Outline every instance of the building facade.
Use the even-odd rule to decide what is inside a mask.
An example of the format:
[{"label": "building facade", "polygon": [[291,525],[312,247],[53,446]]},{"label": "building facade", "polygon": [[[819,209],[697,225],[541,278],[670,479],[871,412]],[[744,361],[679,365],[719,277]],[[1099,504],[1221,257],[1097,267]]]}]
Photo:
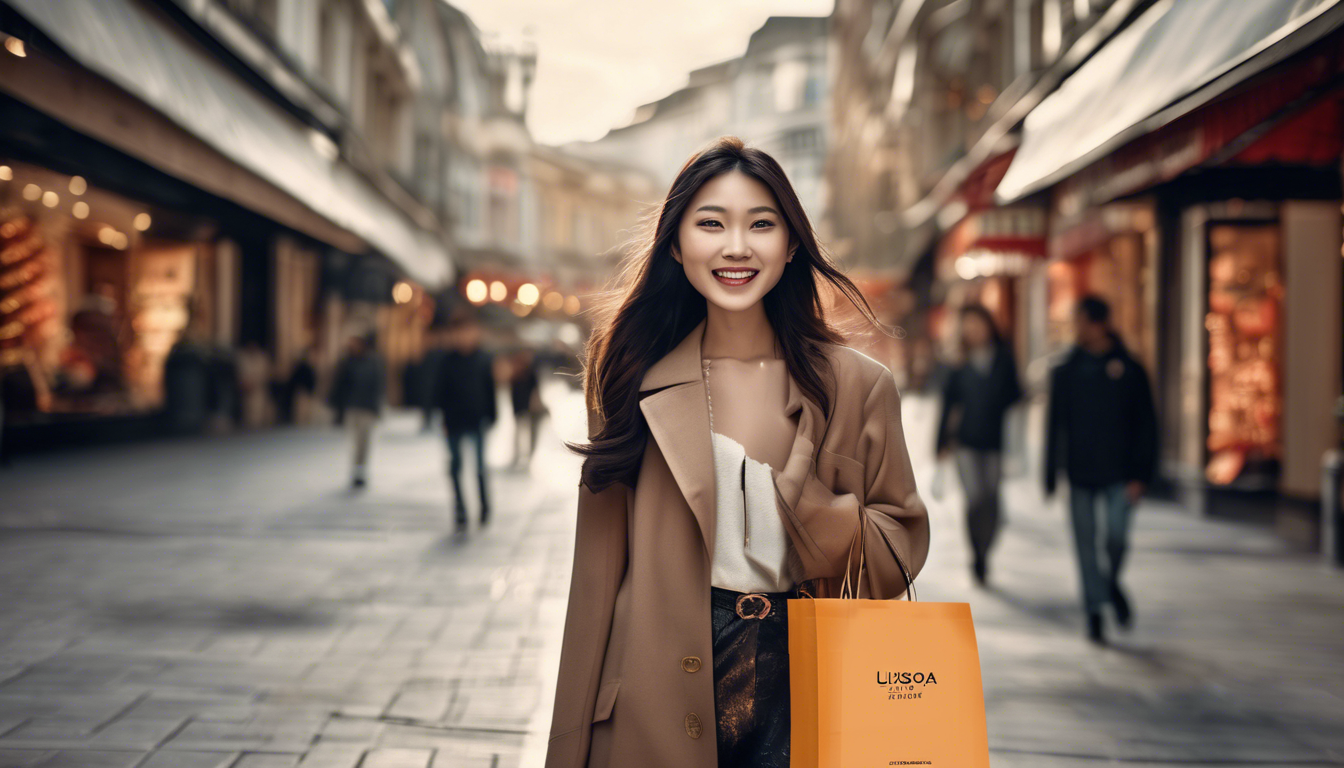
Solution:
[{"label": "building facade", "polygon": [[780,162],[815,225],[820,225],[827,198],[824,170],[828,137],[828,19],[824,17],[772,17],[752,35],[743,56],[690,72],[686,86],[660,100],[638,107],[631,124],[613,130],[595,142],[577,143],[564,147],[568,152],[644,169],[666,190],[688,156],[719,135],[734,135],[770,153]]},{"label": "building facade", "polygon": [[[1152,375],[1163,421],[1163,480],[1190,508],[1266,517],[1303,542],[1313,539],[1321,454],[1338,440],[1330,417],[1341,381],[1340,178],[1339,4],[1334,2],[1181,3],[1012,0],[973,2],[839,2],[833,29],[849,51],[837,72],[835,130],[851,132],[835,146],[834,172],[856,174],[849,202],[837,206],[836,230],[877,254],[921,292],[915,323],[946,353],[954,348],[956,307],[972,301],[987,305],[1013,340],[1032,384],[1041,392],[1052,360],[1069,344],[1073,307],[1082,294],[1098,294],[1110,301],[1121,338]],[[1220,31],[1191,40],[1190,28]],[[878,159],[863,173],[866,153]]]},{"label": "building facade", "polygon": [[211,421],[263,425],[285,414],[276,388],[307,349],[327,371],[352,333],[382,330],[384,351],[393,361],[413,354],[426,293],[454,278],[445,222],[415,189],[414,105],[426,77],[385,4],[350,0],[186,0],[47,3],[17,0],[0,4],[0,110],[0,220],[6,257],[0,281],[0,362],[4,367],[7,430],[33,446],[102,434],[153,433],[165,426],[196,429]]}]

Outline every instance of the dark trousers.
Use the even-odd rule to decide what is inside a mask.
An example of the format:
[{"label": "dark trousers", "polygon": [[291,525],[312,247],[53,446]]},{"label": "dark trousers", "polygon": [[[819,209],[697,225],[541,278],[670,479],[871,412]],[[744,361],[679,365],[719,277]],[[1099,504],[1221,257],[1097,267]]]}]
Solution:
[{"label": "dark trousers", "polygon": [[490,509],[486,466],[484,454],[485,429],[479,427],[451,427],[446,430],[448,447],[450,455],[449,474],[454,488],[454,505],[456,521],[463,523],[467,521],[467,514],[461,476],[463,467],[463,439],[469,439],[474,442],[475,458],[479,487],[480,509],[480,519],[484,522],[489,516]]},{"label": "dark trousers", "polygon": [[[787,624],[787,599],[798,596],[793,593],[764,593],[772,606],[765,618],[742,618],[737,609],[738,599],[743,593],[712,587],[711,591],[717,748],[719,765],[740,768],[788,768],[790,752],[790,699]],[[761,604],[760,599],[750,598],[742,605],[747,616],[759,615]]]},{"label": "dark trousers", "polygon": [[963,448],[959,448],[956,453],[956,464],[965,493],[967,508],[967,529],[974,557],[978,563],[985,561],[997,535],[1000,525],[1000,488],[1002,476],[1002,457],[1000,452]]},{"label": "dark trousers", "polygon": [[[1097,488],[1074,486],[1070,487],[1070,509],[1085,610],[1089,613],[1100,613],[1104,604],[1110,601],[1110,585],[1117,583],[1127,550],[1132,508],[1123,482]],[[1098,504],[1104,509],[1104,548],[1107,556],[1105,566],[1100,563],[1098,543]]]}]

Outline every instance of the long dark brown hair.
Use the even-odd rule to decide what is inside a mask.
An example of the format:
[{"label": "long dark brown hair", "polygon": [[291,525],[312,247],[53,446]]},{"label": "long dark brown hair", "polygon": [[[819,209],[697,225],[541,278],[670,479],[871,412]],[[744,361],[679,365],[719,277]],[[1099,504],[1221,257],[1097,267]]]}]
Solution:
[{"label": "long dark brown hair", "polygon": [[822,278],[855,306],[872,327],[883,328],[867,301],[850,279],[840,272],[818,241],[797,195],[777,161],[760,149],[748,147],[737,137],[723,136],[690,158],[680,170],[664,201],[647,217],[642,235],[628,250],[610,288],[597,296],[594,327],[585,347],[583,378],[586,405],[597,415],[597,427],[588,444],[566,443],[568,449],[585,457],[581,482],[597,493],[617,481],[634,488],[649,430],[639,406],[639,387],[647,370],[687,335],[707,314],[706,300],[690,282],[672,254],[684,212],[701,185],[722,174],[739,171],[771,188],[789,229],[790,243],[798,243],[793,259],[786,263],[780,280],[762,299],[766,316],[783,351],[789,373],[828,419],[831,412],[833,376],[824,346],[844,343],[847,337],[827,321],[818,279]]}]

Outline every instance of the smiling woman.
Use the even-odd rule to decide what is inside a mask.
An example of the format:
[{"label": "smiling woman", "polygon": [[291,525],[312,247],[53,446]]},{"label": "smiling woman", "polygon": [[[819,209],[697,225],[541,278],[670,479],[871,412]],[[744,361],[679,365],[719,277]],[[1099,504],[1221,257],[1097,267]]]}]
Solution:
[{"label": "smiling woman", "polygon": [[[729,313],[720,316],[725,320],[756,305],[778,282],[799,243],[790,241],[789,229],[776,207],[774,195],[766,184],[735,169],[709,180],[697,191],[680,223],[677,243],[672,250],[673,257],[682,264],[690,284],[708,300],[710,314],[720,310]],[[753,334],[757,341],[768,340],[765,334]],[[765,321],[764,312],[756,312],[759,321]],[[741,340],[747,336],[733,333],[733,338]]]},{"label": "smiling woman", "polygon": [[773,157],[726,136],[690,159],[678,174],[641,247],[632,252],[587,345],[584,375],[590,442],[568,446],[583,456],[574,565],[547,760],[548,767],[647,765],[772,767],[790,764],[790,710],[787,607],[791,596],[837,596],[852,549],[862,547],[869,595],[899,597],[924,561],[928,546],[927,514],[916,492],[902,430],[896,382],[887,367],[847,347],[822,312],[822,281],[849,300],[878,329],[870,306],[819,246],[793,188]]}]

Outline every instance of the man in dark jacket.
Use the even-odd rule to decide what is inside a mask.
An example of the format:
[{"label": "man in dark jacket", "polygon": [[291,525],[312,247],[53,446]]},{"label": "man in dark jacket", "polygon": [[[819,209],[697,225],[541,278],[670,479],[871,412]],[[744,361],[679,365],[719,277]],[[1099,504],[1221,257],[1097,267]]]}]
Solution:
[{"label": "man in dark jacket", "polygon": [[350,340],[348,354],[339,362],[331,395],[331,404],[338,414],[338,421],[345,421],[349,426],[354,447],[353,458],[352,485],[358,488],[366,484],[366,466],[373,429],[381,412],[386,389],[386,373],[383,360],[376,350],[375,338],[371,335],[357,336]]},{"label": "man in dark jacket", "polygon": [[481,525],[487,524],[490,516],[490,506],[484,448],[485,433],[496,420],[496,392],[492,356],[480,347],[481,329],[475,318],[465,314],[455,314],[448,322],[449,349],[439,358],[435,388],[436,404],[441,409],[450,457],[449,475],[453,485],[456,528],[458,533],[465,532],[468,520],[461,478],[463,459],[463,439],[473,441],[479,491]]},{"label": "man in dark jacket", "polygon": [[[1104,643],[1102,605],[1110,602],[1121,627],[1131,626],[1131,606],[1118,582],[1128,543],[1131,511],[1155,473],[1157,458],[1157,419],[1147,372],[1129,353],[1110,325],[1110,307],[1101,299],[1091,295],[1080,300],[1075,317],[1077,345],[1053,372],[1046,434],[1045,491],[1053,494],[1059,469],[1066,471],[1070,486],[1071,517],[1091,641]],[[1105,509],[1106,568],[1100,567],[1096,539],[1098,501]]]}]

